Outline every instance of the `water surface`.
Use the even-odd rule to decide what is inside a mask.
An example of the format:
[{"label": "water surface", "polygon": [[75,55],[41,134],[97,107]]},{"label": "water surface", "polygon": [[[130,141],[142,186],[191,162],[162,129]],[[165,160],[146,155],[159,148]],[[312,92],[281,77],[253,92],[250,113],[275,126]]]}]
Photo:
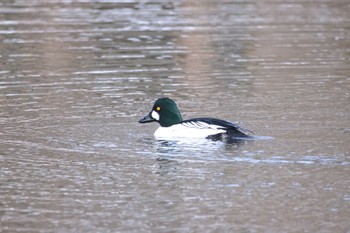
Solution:
[{"label": "water surface", "polygon": [[[22,1],[0,2],[0,38],[1,44],[0,67],[0,229],[4,232],[348,232],[350,213],[350,124],[349,3],[345,1],[246,2],[228,1],[203,2],[177,1]],[[270,136],[273,140],[261,140],[227,144],[209,141],[160,141],[153,137],[157,124],[137,124],[138,120],[148,113],[156,99],[165,96],[176,100],[185,119],[193,117],[210,116],[233,121],[261,136]]]}]

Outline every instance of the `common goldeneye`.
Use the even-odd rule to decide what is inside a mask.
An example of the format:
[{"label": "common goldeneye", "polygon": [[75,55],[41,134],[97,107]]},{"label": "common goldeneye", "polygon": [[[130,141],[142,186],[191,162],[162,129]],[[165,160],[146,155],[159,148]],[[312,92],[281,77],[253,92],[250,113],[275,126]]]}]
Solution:
[{"label": "common goldeneye", "polygon": [[215,140],[240,139],[251,139],[254,137],[249,134],[252,132],[242,128],[235,124],[227,121],[214,118],[195,118],[187,120],[183,120],[179,110],[175,102],[168,98],[160,98],[155,103],[150,113],[140,120],[139,123],[146,123],[155,121],[159,123],[160,127],[155,131],[154,136],[158,138],[203,138]]}]

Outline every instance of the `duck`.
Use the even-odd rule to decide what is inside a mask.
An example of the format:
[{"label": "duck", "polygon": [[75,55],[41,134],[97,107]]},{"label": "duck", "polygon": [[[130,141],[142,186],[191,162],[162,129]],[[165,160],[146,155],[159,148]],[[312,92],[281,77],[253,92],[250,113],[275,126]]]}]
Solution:
[{"label": "duck", "polygon": [[229,139],[237,140],[252,139],[254,133],[251,131],[243,128],[233,123],[228,121],[210,117],[202,117],[183,120],[183,119],[175,101],[166,97],[164,98],[160,98],[156,100],[150,112],[139,121],[139,123],[143,123],[158,122],[161,126],[155,131],[154,136],[157,138],[169,139],[184,138],[195,138],[210,139],[216,141],[220,140],[225,141]]}]

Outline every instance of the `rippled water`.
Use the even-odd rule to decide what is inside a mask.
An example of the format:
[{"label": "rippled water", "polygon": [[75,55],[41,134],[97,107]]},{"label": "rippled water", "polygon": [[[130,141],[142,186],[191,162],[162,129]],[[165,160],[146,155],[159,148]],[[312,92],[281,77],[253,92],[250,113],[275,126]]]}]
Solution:
[{"label": "rippled water", "polygon": [[[349,1],[262,1],[250,2],[228,1],[78,1],[10,0],[0,2],[0,40],[1,44],[0,65],[0,224],[1,232],[350,232],[350,82]],[[207,141],[158,141],[152,137],[156,124],[141,125],[136,122],[151,109],[154,100],[165,96],[176,99],[184,118],[208,116],[234,121],[262,136],[268,136],[274,139],[229,144]]]}]

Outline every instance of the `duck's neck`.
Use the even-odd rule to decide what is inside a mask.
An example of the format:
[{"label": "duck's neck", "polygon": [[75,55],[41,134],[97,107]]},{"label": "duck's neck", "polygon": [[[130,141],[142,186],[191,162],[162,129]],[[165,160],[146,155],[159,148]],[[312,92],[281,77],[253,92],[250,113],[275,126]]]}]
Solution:
[{"label": "duck's neck", "polygon": [[164,113],[159,121],[160,125],[163,127],[169,127],[173,125],[181,122],[182,121],[182,117],[179,111],[177,112],[171,112],[169,111]]}]

